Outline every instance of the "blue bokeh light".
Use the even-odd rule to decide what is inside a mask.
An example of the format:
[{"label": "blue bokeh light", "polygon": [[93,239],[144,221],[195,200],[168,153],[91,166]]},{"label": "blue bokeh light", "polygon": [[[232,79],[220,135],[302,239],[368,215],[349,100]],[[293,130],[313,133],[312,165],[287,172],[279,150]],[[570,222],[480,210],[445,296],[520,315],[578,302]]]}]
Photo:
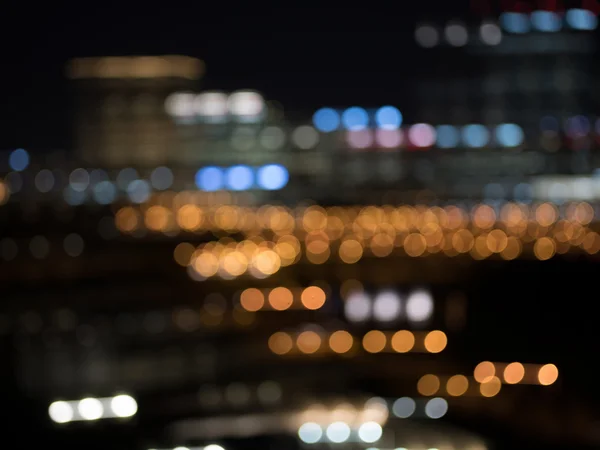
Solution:
[{"label": "blue bokeh light", "polygon": [[538,10],[531,13],[531,22],[536,30],[544,32],[558,32],[562,27],[562,20],[560,16],[555,12],[542,10]]},{"label": "blue bokeh light", "polygon": [[514,12],[506,12],[501,14],[500,18],[500,22],[505,31],[515,34],[522,34],[526,33],[530,31],[530,22],[529,18],[526,14]]},{"label": "blue bokeh light", "polygon": [[495,134],[496,141],[503,147],[516,147],[522,144],[524,140],[524,133],[521,127],[515,124],[506,123],[500,125],[496,127]]},{"label": "blue bokeh light", "polygon": [[322,132],[328,133],[337,130],[340,126],[340,116],[336,110],[329,108],[322,108],[314,113],[313,118],[313,124],[315,128]]},{"label": "blue bokeh light", "polygon": [[271,165],[266,165],[258,169],[257,174],[257,183],[261,189],[270,190],[279,190],[286,186],[289,180],[289,172],[284,166],[276,164],[269,164]]},{"label": "blue bokeh light", "polygon": [[403,117],[400,111],[396,107],[392,106],[383,106],[376,111],[375,116],[375,121],[378,127],[382,129],[398,129],[401,125],[403,121]]},{"label": "blue bokeh light", "polygon": [[19,172],[24,170],[29,166],[30,158],[28,152],[21,148],[17,149],[10,153],[9,158],[9,164],[12,170]]},{"label": "blue bokeh light", "polygon": [[72,206],[75,206],[83,204],[86,198],[86,191],[76,190],[71,186],[67,186],[62,193],[66,203]]},{"label": "blue bokeh light", "polygon": [[462,130],[462,138],[466,146],[474,148],[479,148],[483,147],[488,144],[490,136],[488,129],[484,126],[480,124],[472,124],[465,126]]},{"label": "blue bokeh light", "polygon": [[218,167],[210,166],[198,170],[195,176],[195,183],[198,189],[206,191],[211,192],[223,189],[224,185],[224,171]]},{"label": "blue bokeh light", "polygon": [[441,148],[452,148],[457,147],[460,139],[460,134],[458,130],[455,126],[447,125],[441,125],[436,128],[436,132],[437,146]]},{"label": "blue bokeh light", "polygon": [[127,189],[127,193],[129,197],[132,202],[140,204],[147,201],[150,196],[151,192],[151,187],[149,183],[144,180],[139,179],[133,181],[128,185]]},{"label": "blue bokeh light", "polygon": [[589,30],[587,31],[595,30],[598,26],[598,19],[596,15],[591,11],[583,9],[569,9],[566,14],[566,21],[569,26],[574,29],[579,30]]},{"label": "blue bokeh light", "polygon": [[513,192],[513,196],[516,201],[523,203],[530,203],[533,198],[533,189],[531,185],[527,183],[519,183],[514,187]]},{"label": "blue bokeh light", "polygon": [[253,171],[250,167],[243,165],[237,165],[239,166],[234,166],[228,169],[226,173],[226,184],[227,188],[236,191],[243,191],[249,189],[253,186],[254,182],[254,175]]},{"label": "blue bokeh light", "polygon": [[361,130],[367,128],[369,121],[369,117],[367,112],[365,109],[358,107],[351,107],[342,112],[342,125],[348,130]]},{"label": "blue bokeh light", "polygon": [[112,182],[108,181],[102,181],[93,187],[93,194],[94,200],[98,203],[103,205],[107,205],[111,203],[115,200],[117,194],[117,190],[115,186]]}]

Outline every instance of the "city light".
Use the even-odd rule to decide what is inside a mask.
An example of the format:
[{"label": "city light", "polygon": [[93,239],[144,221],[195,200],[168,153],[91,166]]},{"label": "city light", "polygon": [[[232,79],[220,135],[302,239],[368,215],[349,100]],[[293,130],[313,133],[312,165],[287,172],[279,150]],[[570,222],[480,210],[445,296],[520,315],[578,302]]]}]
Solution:
[{"label": "city light", "polygon": [[257,172],[257,183],[260,188],[267,190],[278,190],[284,188],[287,184],[289,180],[289,174],[287,170],[284,166],[276,164],[271,164],[259,168]]},{"label": "city light", "polygon": [[239,166],[234,166],[228,169],[225,174],[225,186],[229,189],[235,191],[242,191],[250,189],[254,184],[254,174],[253,170],[249,167],[244,165],[237,165]]},{"label": "city light", "polygon": [[364,108],[358,107],[351,107],[343,111],[341,118],[341,122],[345,129],[351,131],[356,131],[363,130],[368,127],[369,121],[369,117],[367,112]]},{"label": "city light", "polygon": [[195,177],[195,183],[199,190],[210,192],[214,192],[219,190],[226,189],[233,191],[246,191],[257,187],[260,189],[272,191],[283,189],[287,184],[289,180],[289,174],[287,170],[284,166],[277,164],[268,164],[258,168],[254,168],[244,165],[239,165],[228,168],[222,168],[214,166],[205,167],[197,171]]},{"label": "city light", "polygon": [[333,109],[329,108],[322,108],[315,112],[313,116],[313,123],[316,129],[322,132],[327,133],[333,132],[339,128],[341,123],[341,119],[339,113]]},{"label": "city light", "polygon": [[454,126],[448,125],[441,125],[436,127],[436,145],[441,148],[447,149],[448,148],[453,148],[458,146],[460,139],[460,133],[458,129]]},{"label": "city light", "polygon": [[488,144],[490,136],[489,137],[489,132],[485,126],[478,124],[472,124],[465,126],[462,130],[462,138],[464,143],[467,147],[476,148],[480,148],[485,146]]},{"label": "city light", "polygon": [[219,92],[207,92],[199,94],[195,97],[193,105],[195,113],[208,123],[223,123],[227,121],[229,111],[227,94]]},{"label": "city light", "polygon": [[400,111],[396,108],[392,106],[385,106],[378,109],[375,114],[375,120],[377,127],[388,130],[395,130],[401,126],[403,121],[403,117]]},{"label": "city light", "polygon": [[9,158],[9,165],[12,170],[19,172],[24,171],[28,167],[30,160],[29,154],[26,150],[22,149],[16,149],[10,153]]},{"label": "city light", "polygon": [[220,168],[211,166],[200,169],[196,174],[195,180],[196,186],[200,189],[205,191],[210,192],[216,191],[222,189],[225,185],[225,178],[224,171]]},{"label": "city light", "polygon": [[323,435],[323,431],[321,427],[317,423],[311,422],[307,422],[300,427],[298,431],[299,438],[305,443],[309,444],[313,444],[319,442]]},{"label": "city light", "polygon": [[529,32],[531,28],[531,24],[529,18],[527,14],[515,12],[503,12],[500,17],[500,22],[505,31],[515,34],[523,34]]},{"label": "city light", "polygon": [[134,416],[137,412],[137,402],[133,397],[126,395],[119,395],[114,397],[100,398],[87,398],[75,401],[58,401],[53,403],[49,406],[48,413],[51,420],[56,423],[63,424],[76,421],[94,421],[102,419],[119,418],[128,418]]},{"label": "city light", "polygon": [[535,30],[543,32],[558,32],[562,27],[562,19],[556,12],[541,10],[531,12],[531,22]]},{"label": "city light", "polygon": [[252,91],[239,91],[231,94],[228,99],[228,106],[229,112],[237,122],[256,123],[263,119],[265,113],[266,107],[264,99],[259,93]]},{"label": "city light", "polygon": [[438,44],[440,39],[438,30],[434,26],[430,25],[422,25],[417,27],[415,31],[415,39],[418,44],[422,47],[427,48],[433,48]]},{"label": "city light", "polygon": [[425,408],[425,412],[428,417],[432,419],[437,419],[441,418],[447,414],[448,410],[448,403],[445,399],[441,398],[433,398],[427,402]]},{"label": "city light", "polygon": [[596,15],[591,11],[583,9],[569,9],[566,13],[566,21],[569,27],[576,30],[581,30],[590,31],[595,30],[598,26],[598,19]]}]

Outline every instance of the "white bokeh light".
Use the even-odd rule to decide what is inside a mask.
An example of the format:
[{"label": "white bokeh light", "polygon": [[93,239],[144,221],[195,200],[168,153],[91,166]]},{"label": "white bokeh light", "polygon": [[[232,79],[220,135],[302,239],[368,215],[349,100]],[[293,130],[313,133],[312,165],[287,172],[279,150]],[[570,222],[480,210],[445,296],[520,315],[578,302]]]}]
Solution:
[{"label": "white bokeh light", "polygon": [[225,93],[217,92],[205,92],[196,96],[193,103],[194,112],[203,118],[210,122],[218,121],[219,122],[224,121],[228,114],[229,109],[228,106],[228,97]]},{"label": "white bokeh light", "polygon": [[171,116],[182,118],[194,116],[194,106],[195,94],[191,93],[175,93],[166,98],[165,104],[165,108],[167,113]]},{"label": "white bokeh light", "polygon": [[451,46],[461,47],[467,44],[468,38],[468,33],[466,27],[460,23],[451,23],[446,26],[444,31],[445,37],[447,41]]},{"label": "white bokeh light", "polygon": [[427,402],[425,408],[425,412],[428,417],[432,419],[438,419],[444,416],[448,411],[448,403],[445,399],[441,398],[433,398]]},{"label": "white bokeh light", "polygon": [[439,42],[439,34],[438,30],[434,27],[430,25],[421,25],[416,29],[415,34],[415,39],[419,45],[425,48],[431,48],[436,46]]},{"label": "white bokeh light", "polygon": [[364,422],[375,422],[381,424],[385,423],[389,416],[389,408],[387,403],[384,398],[378,397],[373,397],[366,401],[364,406],[363,413],[361,417]]},{"label": "white bokeh light", "polygon": [[364,423],[359,427],[358,431],[358,435],[360,439],[364,442],[368,443],[372,443],[377,441],[381,438],[383,431],[381,425],[372,421]]},{"label": "white bokeh light", "polygon": [[102,404],[99,399],[91,398],[87,398],[82,400],[78,402],[78,411],[80,416],[84,419],[89,421],[100,419],[104,413],[104,409]]},{"label": "white bokeh light", "polygon": [[433,314],[434,306],[433,298],[429,292],[425,290],[416,290],[410,294],[406,303],[406,314],[408,319],[413,322],[423,322],[429,320]]},{"label": "white bokeh light", "polygon": [[366,321],[370,318],[372,310],[372,303],[370,297],[364,291],[357,291],[349,293],[344,306],[345,317],[352,322],[362,322]]},{"label": "white bokeh light", "polygon": [[317,130],[311,126],[305,125],[296,128],[292,133],[291,138],[295,146],[301,149],[311,149],[317,146],[319,139],[319,134]]},{"label": "white bokeh light", "polygon": [[74,413],[73,409],[69,403],[62,401],[58,401],[51,404],[48,411],[51,419],[53,421],[56,423],[68,423],[73,419]]},{"label": "white bokeh light", "polygon": [[323,431],[320,425],[316,423],[312,422],[307,422],[300,426],[298,433],[299,438],[305,443],[310,444],[317,443],[321,439],[323,435]]},{"label": "white bokeh light", "polygon": [[332,442],[337,443],[341,443],[346,441],[350,438],[351,430],[347,423],[341,422],[334,422],[327,427],[326,432],[327,438]]},{"label": "white bokeh light", "polygon": [[376,320],[382,322],[390,322],[398,319],[402,311],[402,302],[400,296],[395,292],[391,290],[386,290],[378,293],[375,297],[373,304],[373,315]]},{"label": "white bokeh light", "polygon": [[211,444],[204,447],[203,450],[225,450],[222,446],[214,444]]},{"label": "white bokeh light", "polygon": [[231,94],[228,99],[228,109],[230,114],[234,116],[238,121],[247,122],[254,122],[261,119],[265,109],[265,103],[263,97],[258,92],[250,91],[239,91]]},{"label": "white bokeh light", "polygon": [[497,25],[493,23],[485,23],[481,25],[479,32],[481,40],[484,44],[492,46],[499,45],[502,40],[502,32],[501,28]]},{"label": "white bokeh light", "polygon": [[392,407],[392,411],[395,416],[401,418],[407,418],[413,415],[416,409],[416,404],[415,400],[409,397],[403,397],[398,399],[393,403]]},{"label": "white bokeh light", "polygon": [[111,408],[114,414],[118,417],[130,417],[136,414],[138,408],[137,403],[135,399],[128,395],[120,395],[115,397],[111,401]]}]

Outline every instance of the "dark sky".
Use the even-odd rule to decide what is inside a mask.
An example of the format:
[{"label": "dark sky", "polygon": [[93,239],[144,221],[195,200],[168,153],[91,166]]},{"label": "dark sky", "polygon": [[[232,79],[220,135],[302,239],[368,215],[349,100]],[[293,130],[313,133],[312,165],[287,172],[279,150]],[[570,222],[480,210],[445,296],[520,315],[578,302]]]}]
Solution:
[{"label": "dark sky", "polygon": [[[369,6],[368,2],[348,2],[346,7],[292,7],[284,2],[275,8],[257,7],[258,3],[214,2],[196,2],[196,6],[170,6],[164,3],[147,3],[145,8],[97,6],[86,3],[29,7],[25,4],[6,9],[0,17],[0,40],[5,46],[0,75],[3,89],[0,115],[3,131],[0,137],[0,149],[24,146],[40,149],[68,147],[70,131],[68,118],[72,93],[63,75],[64,64],[71,57],[140,54],[186,54],[204,59],[208,68],[203,86],[228,90],[251,87],[263,92],[268,99],[280,101],[286,109],[312,111],[322,105],[344,106],[353,103],[373,107],[388,102],[401,102],[411,76],[427,69],[425,60],[414,43],[413,32],[416,21],[429,19],[443,23],[448,17],[476,17],[467,0],[397,0],[391,7]],[[491,1],[497,9],[501,1]],[[476,0],[481,6],[486,0]]]}]

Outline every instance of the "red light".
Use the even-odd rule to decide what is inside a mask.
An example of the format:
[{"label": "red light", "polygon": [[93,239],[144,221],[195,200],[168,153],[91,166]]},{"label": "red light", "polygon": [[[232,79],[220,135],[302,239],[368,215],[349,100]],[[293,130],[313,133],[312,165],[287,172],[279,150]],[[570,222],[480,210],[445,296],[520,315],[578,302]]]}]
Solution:
[{"label": "red light", "polygon": [[531,12],[532,9],[530,4],[526,2],[517,2],[514,7],[514,11],[523,13],[527,12]]},{"label": "red light", "polygon": [[490,5],[489,1],[483,0],[471,0],[471,9],[476,12],[482,15],[486,16],[490,14]]},{"label": "red light", "polygon": [[583,0],[582,4],[582,8],[591,11],[596,14],[600,14],[600,6],[597,0]]},{"label": "red light", "polygon": [[502,0],[502,4],[501,7],[503,11],[513,11],[515,10],[516,2],[515,0]]}]

